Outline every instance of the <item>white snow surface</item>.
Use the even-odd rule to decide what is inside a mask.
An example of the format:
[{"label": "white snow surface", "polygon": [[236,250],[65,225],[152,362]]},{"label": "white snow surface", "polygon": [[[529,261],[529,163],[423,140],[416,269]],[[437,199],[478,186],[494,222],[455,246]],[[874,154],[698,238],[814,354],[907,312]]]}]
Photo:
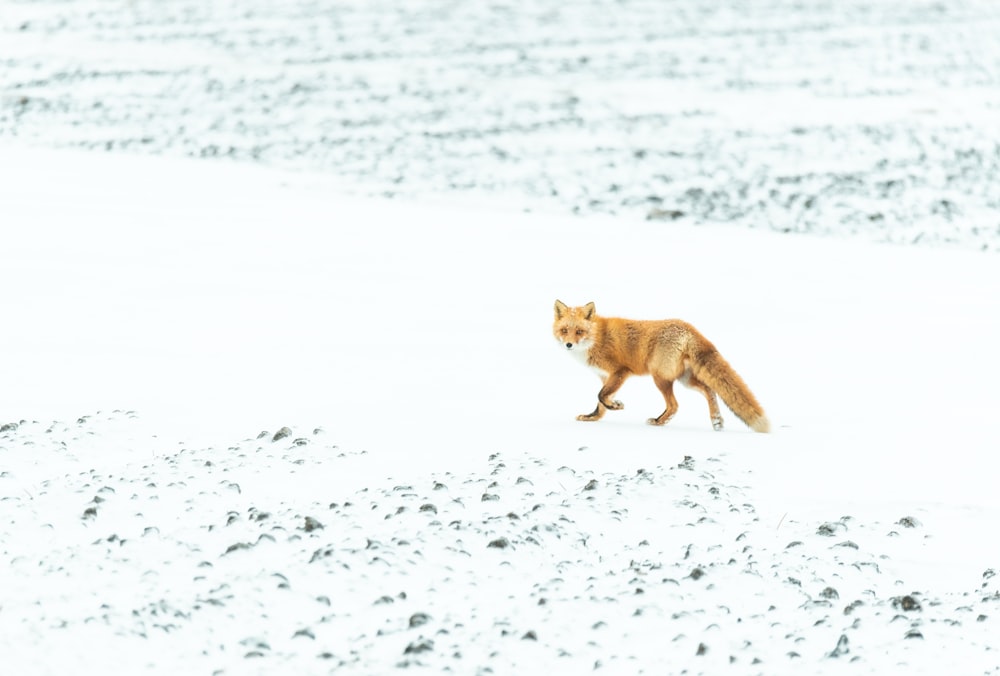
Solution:
[{"label": "white snow surface", "polygon": [[[605,0],[506,2],[298,0],[287,2],[39,0],[0,3],[0,674],[382,674],[408,670],[465,674],[1000,674],[999,432],[1000,332],[1000,5],[986,0],[879,0],[870,3]],[[644,424],[664,403],[648,377],[629,380],[618,395],[627,407],[593,424],[574,420],[594,408],[599,382],[551,338],[555,299],[611,315],[689,320],[714,342],[765,405],[774,433],[752,434],[724,408],[726,430],[714,433],[702,395],[678,387],[679,414],[663,429]]]},{"label": "white snow surface", "polygon": [[[967,673],[1000,673],[1000,567],[997,435],[1000,267],[991,253],[781,235],[761,231],[524,214],[515,209],[464,209],[344,197],[324,175],[290,174],[245,165],[0,147],[3,202],[0,434],[0,648],[6,673],[392,673],[406,668],[431,673]],[[648,377],[632,379],[619,393],[627,408],[593,424],[573,419],[593,408],[598,381],[559,348],[549,332],[555,298],[627,317],[680,317],[698,326],[750,384],[775,426],[772,435],[752,434],[730,414],[724,431],[714,433],[701,395],[681,389],[678,416],[662,429],[643,424],[663,403]]]},{"label": "white snow surface", "polygon": [[1000,250],[1000,4],[992,0],[878,0],[863,2],[816,0],[506,0],[502,2],[439,0],[73,0],[7,0],[0,9],[0,139],[56,147],[94,148],[133,153],[233,159],[336,176],[342,188],[356,194],[515,205],[541,212],[621,215],[623,223],[648,219],[855,237],[877,241]]}]

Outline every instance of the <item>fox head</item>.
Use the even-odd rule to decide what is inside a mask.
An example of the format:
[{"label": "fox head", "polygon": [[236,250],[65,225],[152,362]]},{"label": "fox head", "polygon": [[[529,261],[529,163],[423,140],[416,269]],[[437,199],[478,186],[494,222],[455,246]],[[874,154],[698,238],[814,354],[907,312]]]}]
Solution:
[{"label": "fox head", "polygon": [[566,350],[587,352],[593,342],[593,335],[595,312],[595,305],[592,301],[584,306],[571,308],[556,299],[555,306],[555,318],[553,328],[553,334],[557,341],[564,345]]}]

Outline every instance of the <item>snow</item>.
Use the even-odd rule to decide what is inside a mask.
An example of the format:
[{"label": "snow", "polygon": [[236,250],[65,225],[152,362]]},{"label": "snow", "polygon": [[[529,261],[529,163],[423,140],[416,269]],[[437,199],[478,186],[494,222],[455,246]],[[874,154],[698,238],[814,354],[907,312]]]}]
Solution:
[{"label": "snow", "polygon": [[[938,673],[959,662],[968,673],[996,671],[997,516],[995,436],[990,431],[1000,319],[991,308],[1000,289],[1000,273],[991,254],[646,223],[621,227],[614,219],[540,216],[342,197],[319,177],[203,163],[6,147],[2,152],[7,229],[0,283],[7,293],[0,411],[18,427],[2,434],[2,546],[8,581],[0,614],[5,660],[18,673],[126,671],[385,672],[401,665],[462,672],[608,669],[636,673],[793,670]],[[772,435],[753,435],[729,414],[725,432],[713,433],[702,396],[681,389],[678,416],[663,429],[643,424],[663,406],[649,379],[629,380],[619,394],[627,408],[591,425],[573,419],[592,408],[598,381],[560,350],[548,331],[555,297],[611,314],[682,317],[700,326],[750,384],[777,428]],[[900,608],[908,595],[921,610]],[[292,436],[270,440],[286,424]],[[324,526],[305,531],[308,516]]]},{"label": "snow", "polygon": [[[878,3],[862,6],[694,3],[663,15],[660,3],[627,2],[615,11],[598,0],[568,5],[348,3],[316,23],[313,5],[130,3],[128,13],[102,3],[18,3],[0,14],[6,78],[0,91],[0,550],[0,645],[5,673],[387,673],[401,669],[462,673],[1000,673],[997,411],[1000,331],[995,129],[996,11],[991,3]],[[680,411],[664,428],[644,424],[664,406],[649,378],[630,379],[616,396],[626,404],[594,424],[574,420],[593,409],[599,382],[550,336],[554,299],[611,315],[688,320],[714,342],[763,403],[774,433],[753,434],[725,409],[726,430],[714,433],[702,395],[677,387]],[[232,144],[230,159],[183,157]]]},{"label": "snow", "polygon": [[988,0],[880,0],[870,3],[768,0],[750,2],[613,0],[479,2],[314,0],[217,2],[132,0],[125,7],[104,1],[7,3],[0,15],[4,65],[0,81],[0,138],[39,145],[247,161],[332,175],[351,194],[514,204],[543,213],[613,214],[631,222],[671,214],[687,222],[841,236],[850,235],[876,241],[1000,249],[996,174],[1000,172],[998,79],[1000,7]]}]

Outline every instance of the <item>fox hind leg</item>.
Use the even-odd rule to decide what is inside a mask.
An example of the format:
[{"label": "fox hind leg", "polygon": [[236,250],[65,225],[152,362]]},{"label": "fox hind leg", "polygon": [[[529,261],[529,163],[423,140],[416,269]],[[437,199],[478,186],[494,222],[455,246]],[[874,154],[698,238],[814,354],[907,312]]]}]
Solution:
[{"label": "fox hind leg", "polygon": [[713,428],[716,432],[723,430],[724,424],[718,403],[716,393],[709,386],[688,371],[685,378],[681,381],[688,387],[694,389],[702,393],[705,397],[708,403]]},{"label": "fox hind leg", "polygon": [[673,381],[654,374],[653,379],[656,386],[664,397],[666,406],[664,412],[659,416],[655,418],[651,418],[647,420],[648,424],[660,426],[666,424],[675,414],[678,409],[678,404],[676,398],[673,393]]}]

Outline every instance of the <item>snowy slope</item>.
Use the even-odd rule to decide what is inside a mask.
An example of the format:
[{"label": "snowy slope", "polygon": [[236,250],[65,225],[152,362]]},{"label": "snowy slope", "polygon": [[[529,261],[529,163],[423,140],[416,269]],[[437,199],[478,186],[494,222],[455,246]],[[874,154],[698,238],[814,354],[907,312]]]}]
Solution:
[{"label": "snowy slope", "polygon": [[[404,667],[453,672],[778,673],[984,673],[1000,671],[996,469],[996,435],[1000,270],[990,253],[896,247],[660,223],[622,225],[611,217],[568,218],[344,198],[325,177],[192,162],[8,148],[0,149],[4,218],[0,288],[4,289],[0,374],[0,431],[0,550],[5,582],[0,608],[0,650],[12,673],[108,672],[383,673]],[[725,432],[713,433],[701,395],[680,391],[680,413],[665,429],[642,424],[663,405],[648,378],[627,383],[620,394],[627,408],[591,425],[573,419],[592,408],[598,382],[559,351],[549,333],[552,301],[594,302],[606,314],[687,318],[709,336],[754,389],[776,427],[773,435],[753,435],[729,414]]]}]

